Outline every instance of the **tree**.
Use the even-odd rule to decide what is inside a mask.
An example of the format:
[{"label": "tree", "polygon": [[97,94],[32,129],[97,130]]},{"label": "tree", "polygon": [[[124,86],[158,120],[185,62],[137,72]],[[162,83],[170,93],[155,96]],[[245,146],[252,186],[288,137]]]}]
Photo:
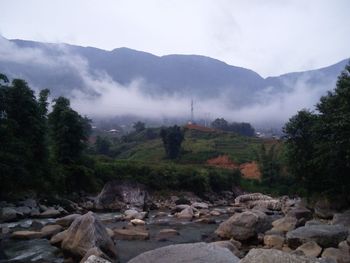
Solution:
[{"label": "tree", "polygon": [[111,142],[106,138],[105,137],[97,136],[95,144],[96,152],[99,154],[105,155],[109,155],[110,153]]},{"label": "tree", "polygon": [[184,133],[179,126],[176,125],[171,127],[165,128],[163,128],[160,133],[166,153],[167,157],[171,159],[175,159],[176,158],[180,155],[181,145],[184,139]]},{"label": "tree", "polygon": [[218,118],[214,120],[211,124],[211,125],[213,128],[225,131],[227,131],[228,127],[228,122],[223,118]]},{"label": "tree", "polygon": [[79,161],[80,160],[88,138],[91,127],[88,119],[81,116],[71,108],[69,100],[63,97],[60,97],[56,99],[55,98],[52,112],[48,116],[49,125],[52,150],[54,158],[59,164],[71,164]]},{"label": "tree", "polygon": [[140,121],[139,121],[135,123],[134,123],[133,127],[137,133],[141,132],[141,131],[145,130],[145,123],[144,123]]},{"label": "tree", "polygon": [[291,173],[298,178],[310,193],[322,193],[330,196],[341,195],[348,198],[348,189],[350,189],[350,65],[347,65],[343,73],[339,76],[335,90],[322,97],[316,108],[318,113],[314,113],[305,110],[301,111],[295,116],[291,118],[284,128],[286,135],[287,157]]},{"label": "tree", "polygon": [[39,104],[33,92],[24,80],[14,79],[9,86],[7,76],[1,75],[4,84],[0,84],[0,95],[1,101],[0,110],[1,114],[0,123],[0,174],[7,177],[0,180],[5,188],[9,182],[13,184],[12,188],[18,190],[25,188],[37,189],[46,186],[41,183],[44,176],[46,176],[47,160],[47,146],[45,142],[45,133],[46,129],[45,114],[43,115]]}]

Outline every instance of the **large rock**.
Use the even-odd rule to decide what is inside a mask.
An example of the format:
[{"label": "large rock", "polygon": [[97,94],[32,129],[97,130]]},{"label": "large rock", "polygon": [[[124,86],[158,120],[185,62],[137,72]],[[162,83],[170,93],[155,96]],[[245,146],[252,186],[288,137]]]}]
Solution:
[{"label": "large rock", "polygon": [[271,231],[281,232],[285,233],[294,229],[295,229],[297,223],[297,219],[294,217],[287,216],[282,218],[281,218],[274,221],[272,223],[273,229],[272,227]]},{"label": "large rock", "polygon": [[11,237],[14,239],[20,239],[25,240],[41,238],[42,234],[41,232],[37,231],[32,231],[25,230],[21,231],[16,231],[11,234]]},{"label": "large rock", "polygon": [[75,219],[68,229],[62,242],[61,246],[64,252],[68,253],[78,258],[82,258],[86,254],[88,250],[95,247],[100,249],[102,251],[109,257],[113,259],[117,259],[117,250],[112,240],[109,236],[105,228],[96,216],[91,212],[85,214]]},{"label": "large rock", "polygon": [[62,241],[66,238],[67,234],[67,230],[65,230],[63,231],[58,233],[51,237],[50,242],[50,244],[58,247],[62,247],[61,246]]},{"label": "large rock", "polygon": [[322,249],[317,243],[313,241],[308,241],[310,242],[305,243],[297,248],[296,250],[301,251],[307,256],[310,257],[318,257],[320,254],[322,250]]},{"label": "large rock", "polygon": [[269,248],[272,248],[281,249],[284,243],[285,239],[284,237],[277,235],[265,235],[264,238],[264,245]]},{"label": "large rock", "polygon": [[63,227],[69,227],[73,221],[77,218],[81,216],[80,214],[69,214],[71,215],[67,215],[67,216],[56,219],[55,223]]},{"label": "large rock", "polygon": [[287,233],[286,238],[287,236],[287,242],[290,248],[296,248],[302,244],[310,241],[314,241],[322,247],[329,247],[333,246],[334,247],[338,245],[338,243],[346,239],[348,235],[348,230],[344,226],[338,225],[313,225],[309,226],[300,227]]},{"label": "large rock", "polygon": [[289,263],[313,263],[320,262],[315,258],[308,258],[306,257],[293,254],[289,254],[289,253],[274,249],[251,249],[247,255],[239,262],[242,263],[280,263],[284,262]]},{"label": "large rock", "polygon": [[104,187],[100,193],[95,200],[95,204],[96,208],[106,209],[111,210],[118,210],[122,209],[126,207],[135,207],[144,208],[145,205],[148,198],[148,194],[146,190],[145,186],[137,183],[116,181],[109,181]]},{"label": "large rock", "polygon": [[56,218],[60,216],[61,214],[61,212],[54,208],[49,208],[47,209],[38,216],[41,218]]},{"label": "large rock", "polygon": [[92,255],[91,255],[85,260],[80,262],[83,263],[111,263],[111,262],[98,256]]},{"label": "large rock", "polygon": [[114,235],[113,237],[116,239],[127,240],[145,240],[149,239],[150,235],[148,231],[142,228],[136,227],[130,227],[132,228],[122,229],[113,229]]},{"label": "large rock", "polygon": [[15,220],[17,217],[17,211],[13,208],[9,207],[5,207],[1,209],[0,216],[0,222],[7,222]]},{"label": "large rock", "polygon": [[62,226],[58,225],[46,225],[48,226],[44,226],[41,230],[42,238],[50,238],[55,235],[62,231],[63,230]]},{"label": "large rock", "polygon": [[271,225],[266,214],[260,211],[256,210],[248,211],[241,213],[235,214],[227,220],[220,224],[219,228],[215,232],[219,237],[228,239],[232,238],[236,240],[242,241],[247,240],[255,236],[259,233],[264,232],[269,229]]},{"label": "large rock", "polygon": [[348,263],[350,262],[350,258],[349,251],[347,252],[341,250],[336,248],[331,247],[325,249],[322,254],[322,258],[331,259],[338,263]]},{"label": "large rock", "polygon": [[160,248],[143,253],[136,257],[130,260],[128,263],[161,263],[165,262],[178,263],[190,263],[194,262],[203,263],[207,262],[224,263],[238,263],[239,259],[228,249],[214,244],[200,243],[191,243],[189,244],[184,244],[172,245]]},{"label": "large rock", "polygon": [[194,216],[194,212],[192,208],[191,207],[187,207],[189,208],[186,208],[180,212],[176,214],[177,218],[182,219],[192,219]]},{"label": "large rock", "polygon": [[300,219],[305,218],[303,219],[310,220],[312,217],[312,212],[308,209],[304,207],[300,206],[298,207],[292,208],[287,214],[287,216],[294,217],[299,220]]},{"label": "large rock", "polygon": [[344,226],[348,228],[350,232],[350,210],[348,210],[343,213],[339,213],[335,214],[333,220],[332,219],[332,224],[339,224]]}]

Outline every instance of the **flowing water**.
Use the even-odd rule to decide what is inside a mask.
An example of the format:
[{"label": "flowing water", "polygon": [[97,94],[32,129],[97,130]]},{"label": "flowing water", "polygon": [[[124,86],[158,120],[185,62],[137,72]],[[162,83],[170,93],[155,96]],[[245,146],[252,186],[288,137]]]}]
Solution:
[{"label": "flowing water", "polygon": [[[151,211],[146,221],[146,227],[150,233],[150,240],[115,240],[118,251],[119,258],[121,263],[126,262],[132,258],[146,251],[152,250],[160,247],[173,244],[198,242],[207,240],[214,232],[220,222],[228,218],[230,215],[222,215],[215,218],[218,224],[208,224],[198,223],[191,221],[183,221],[171,216],[155,217],[156,211]],[[59,249],[50,245],[47,239],[38,239],[18,241],[5,238],[0,245],[0,254],[2,250],[9,259],[2,261],[0,255],[0,263],[11,262],[46,262],[59,263],[63,262],[63,256]],[[127,222],[115,222],[114,217],[121,213],[97,213],[98,216],[105,225],[110,228],[121,228],[127,225]],[[32,229],[31,225],[34,220],[27,219],[5,225],[13,230]],[[159,231],[168,228],[174,229],[178,231],[179,235],[174,236],[165,241],[157,241],[156,237]],[[46,219],[39,222],[45,224],[54,222],[54,219]]]}]

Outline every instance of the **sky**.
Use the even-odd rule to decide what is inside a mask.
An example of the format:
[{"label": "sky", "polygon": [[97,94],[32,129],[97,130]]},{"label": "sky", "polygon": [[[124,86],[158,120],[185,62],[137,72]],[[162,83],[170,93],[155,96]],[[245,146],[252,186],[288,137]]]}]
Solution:
[{"label": "sky", "polygon": [[350,56],[350,1],[346,0],[178,0],[32,0],[0,0],[1,11],[0,20],[0,34],[9,39],[22,39],[46,42],[57,42],[96,47],[108,50],[120,47],[127,47],[159,55],[176,54],[199,54],[219,59],[229,64],[252,69],[264,77],[278,75],[289,72],[319,68],[333,64]]}]

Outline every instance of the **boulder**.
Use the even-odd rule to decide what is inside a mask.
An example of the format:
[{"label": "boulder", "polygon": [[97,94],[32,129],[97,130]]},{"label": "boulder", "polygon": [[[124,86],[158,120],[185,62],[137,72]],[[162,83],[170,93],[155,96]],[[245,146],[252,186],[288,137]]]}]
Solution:
[{"label": "boulder", "polygon": [[111,263],[111,262],[98,256],[94,255],[90,255],[85,261],[85,258],[83,262],[82,260],[81,263]]},{"label": "boulder", "polygon": [[287,216],[282,218],[281,218],[274,221],[272,223],[273,228],[271,229],[272,231],[281,232],[285,233],[294,229],[295,229],[297,223],[297,219],[294,217]]},{"label": "boulder", "polygon": [[200,209],[208,209],[208,207],[209,207],[207,203],[201,202],[196,202],[191,205],[193,208]]},{"label": "boulder", "polygon": [[122,209],[126,207],[134,207],[143,208],[147,201],[148,197],[148,193],[144,185],[138,183],[117,181],[110,181],[105,185],[100,193],[97,197],[95,201],[95,206],[102,209],[113,210],[118,210]]},{"label": "boulder", "polygon": [[30,208],[37,208],[38,206],[37,202],[36,201],[36,200],[29,198],[25,200],[19,202],[19,204]]},{"label": "boulder", "polygon": [[145,252],[130,260],[128,263],[161,263],[165,262],[180,263],[201,262],[230,263],[238,263],[239,259],[228,249],[211,243],[191,243],[187,244],[180,244],[167,246],[146,252]]},{"label": "boulder", "polygon": [[47,209],[38,216],[41,218],[56,218],[60,216],[61,215],[60,211],[56,210],[58,209],[53,208],[49,208]]},{"label": "boulder", "polygon": [[300,219],[305,218],[303,219],[310,220],[312,217],[312,212],[308,209],[304,207],[300,206],[298,207],[292,208],[287,214],[287,216],[294,217],[299,220]]},{"label": "boulder", "polygon": [[16,231],[11,234],[11,238],[16,239],[21,239],[25,240],[41,238],[42,234],[41,232],[35,231],[31,231],[26,230],[22,231]]},{"label": "boulder", "polygon": [[146,240],[150,238],[150,235],[148,231],[144,229],[136,227],[131,227],[133,228],[119,229],[113,229],[114,234],[113,238],[123,240]]},{"label": "boulder", "polygon": [[62,226],[58,225],[47,225],[42,228],[40,232],[41,232],[42,236],[40,237],[45,238],[50,238],[55,235],[62,231],[63,230]]},{"label": "boulder", "polygon": [[286,238],[287,236],[287,242],[290,248],[296,248],[306,242],[311,241],[315,241],[319,245],[324,248],[333,246],[334,247],[338,245],[338,243],[346,239],[348,235],[348,230],[344,226],[338,225],[313,225],[309,226],[300,227],[287,233]]},{"label": "boulder", "polygon": [[332,222],[333,225],[339,224],[344,226],[348,228],[350,232],[350,210],[348,210],[342,213],[338,213],[334,215]]},{"label": "boulder", "polygon": [[1,209],[0,216],[0,222],[7,222],[15,220],[17,217],[17,212],[14,208],[10,207],[5,207]]},{"label": "boulder", "polygon": [[350,261],[350,257],[349,252],[347,253],[341,250],[336,248],[331,247],[325,249],[322,254],[322,258],[331,259],[338,263],[349,263]]},{"label": "boulder", "polygon": [[176,217],[180,219],[192,219],[194,216],[194,212],[192,208],[191,207],[187,207],[189,208],[186,208],[180,212],[176,214]]},{"label": "boulder", "polygon": [[271,248],[282,249],[285,239],[284,237],[277,235],[265,235],[264,238],[264,245],[269,248]]},{"label": "boulder", "polygon": [[113,260],[117,258],[117,250],[112,240],[109,236],[104,226],[96,216],[91,212],[86,213],[86,214],[76,218],[67,230],[61,246],[62,250],[68,254],[70,254],[75,257],[80,258],[84,257],[88,250],[95,247],[100,249],[102,251],[109,257]]},{"label": "boulder", "polygon": [[145,225],[146,223],[146,222],[140,219],[132,219],[130,222],[131,224],[135,226],[138,225]]},{"label": "boulder", "polygon": [[271,227],[271,225],[268,219],[267,215],[260,211],[256,210],[250,210],[252,211],[247,211],[239,214],[235,214],[227,220],[220,224],[218,228],[215,232],[219,237],[228,239],[232,238],[236,240],[242,241],[247,240],[255,236],[259,233],[264,232]]},{"label": "boulder", "polygon": [[63,227],[65,227],[65,228],[70,226],[73,221],[77,218],[81,216],[80,214],[72,214],[56,219],[55,223]]},{"label": "boulder", "polygon": [[292,254],[275,249],[251,249],[247,255],[239,262],[242,263],[280,263],[284,262],[293,263],[315,263],[320,262],[315,258],[306,258],[308,257]]},{"label": "boulder", "polygon": [[32,211],[32,209],[26,206],[18,206],[20,207],[16,207],[15,209],[17,212],[19,214],[24,217],[26,217],[30,215]]},{"label": "boulder", "polygon": [[160,230],[156,237],[157,240],[160,241],[168,240],[169,238],[180,235],[178,231],[174,229],[164,229]]},{"label": "boulder", "polygon": [[229,241],[218,241],[210,243],[221,247],[226,248],[231,251],[234,255],[240,258],[241,256],[242,258],[242,253],[243,252],[239,251],[239,247],[236,246],[235,242],[232,242],[231,240]]},{"label": "boulder", "polygon": [[89,249],[85,255],[80,262],[81,263],[89,262],[98,263],[103,263],[110,262],[111,258],[110,260],[99,248],[95,247],[90,249]]},{"label": "boulder", "polygon": [[50,244],[58,247],[62,247],[61,246],[62,241],[66,238],[67,234],[67,230],[65,230],[63,231],[58,233],[51,237],[50,242]]},{"label": "boulder", "polygon": [[244,194],[239,196],[235,198],[235,203],[237,204],[246,203],[251,201],[264,200],[272,200],[273,198],[269,196],[261,194],[262,193],[253,193],[249,194]]},{"label": "boulder", "polygon": [[181,205],[176,205],[172,210],[173,213],[180,212],[185,209],[190,208],[190,205],[184,204],[179,204]]},{"label": "boulder", "polygon": [[124,212],[124,218],[125,220],[138,219],[142,220],[146,217],[147,213],[145,212],[138,212],[137,210],[133,209],[129,209]]},{"label": "boulder", "polygon": [[321,253],[322,249],[317,243],[313,241],[309,241],[298,247],[296,250],[301,251],[307,256],[310,257],[318,257]]}]

